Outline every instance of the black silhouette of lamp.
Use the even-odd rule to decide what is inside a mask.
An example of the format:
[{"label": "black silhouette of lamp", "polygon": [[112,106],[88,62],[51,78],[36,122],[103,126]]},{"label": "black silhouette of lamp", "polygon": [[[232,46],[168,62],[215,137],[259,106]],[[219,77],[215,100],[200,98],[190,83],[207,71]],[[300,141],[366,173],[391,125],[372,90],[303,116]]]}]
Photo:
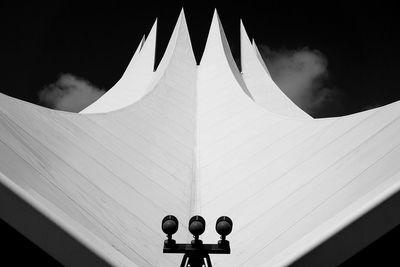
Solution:
[{"label": "black silhouette of lamp", "polygon": [[164,241],[163,253],[183,253],[184,255],[180,266],[183,267],[187,266],[194,267],[202,267],[206,262],[208,267],[212,266],[209,254],[230,254],[230,244],[226,237],[228,235],[232,232],[233,224],[232,220],[226,216],[222,216],[217,219],[215,229],[221,237],[217,244],[203,244],[202,240],[198,238],[204,233],[206,225],[204,218],[198,215],[192,217],[189,221],[188,229],[194,238],[190,244],[178,244],[171,236],[176,233],[178,229],[178,219],[172,215],[167,215],[162,221],[162,229],[165,234],[167,234],[167,240]]},{"label": "black silhouette of lamp", "polygon": [[178,224],[179,226],[178,220],[175,216],[171,215],[167,215],[162,221],[162,226],[161,226],[164,233],[167,234],[167,240],[165,240],[164,245],[168,247],[171,247],[175,245],[176,243],[176,241],[172,239],[172,235],[176,233],[178,229]]},{"label": "black silhouette of lamp", "polygon": [[216,229],[217,233],[221,236],[221,240],[218,241],[218,245],[222,247],[227,246],[229,247],[229,242],[230,241],[226,240],[226,236],[230,234],[232,230],[233,224],[232,220],[228,217],[226,216],[223,216],[219,217],[216,223]]}]

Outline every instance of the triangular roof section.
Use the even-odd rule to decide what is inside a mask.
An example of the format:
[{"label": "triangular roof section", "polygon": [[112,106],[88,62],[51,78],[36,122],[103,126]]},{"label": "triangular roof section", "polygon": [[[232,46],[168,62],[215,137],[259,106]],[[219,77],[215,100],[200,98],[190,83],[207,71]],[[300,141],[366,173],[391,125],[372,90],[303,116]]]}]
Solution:
[{"label": "triangular roof section", "polygon": [[79,113],[102,113],[117,110],[125,107],[134,103],[144,96],[147,92],[147,89],[154,75],[154,67],[156,43],[157,19],[156,19],[146,40],[142,39],[132,59],[123,75],[118,82],[101,97]]},{"label": "triangular roof section", "polygon": [[233,57],[227,40],[221,23],[218,14],[217,9],[215,9],[214,12],[204,52],[200,62],[200,68],[204,69],[210,67],[210,62],[215,62],[219,61],[227,63],[229,68],[229,72],[234,75],[234,77],[242,89],[242,91],[248,95],[248,97],[252,98],[251,94],[244,83],[239,70]]},{"label": "triangular roof section", "polygon": [[[171,36],[166,49],[162,58],[157,68],[153,79],[147,89],[147,93],[153,90],[168,69],[172,59],[179,52],[185,59],[185,63],[192,65],[196,65],[195,56],[194,56],[188,29],[184,12],[184,9],[182,9],[179,16]],[[182,43],[185,47],[179,47]]]},{"label": "triangular roof section", "polygon": [[256,46],[253,47],[248,36],[242,21],[240,21],[241,51],[241,60],[243,79],[245,82],[256,103],[259,104],[271,112],[286,116],[298,118],[312,118],[307,113],[302,110],[287,97],[273,81],[261,56]]},{"label": "triangular roof section", "polygon": [[256,54],[256,55],[264,69],[266,73],[270,76],[271,76],[271,75],[261,54],[253,37],[252,41],[252,45]]},{"label": "triangular roof section", "polygon": [[146,37],[144,34],[139,45],[140,51],[143,47],[146,39]]}]

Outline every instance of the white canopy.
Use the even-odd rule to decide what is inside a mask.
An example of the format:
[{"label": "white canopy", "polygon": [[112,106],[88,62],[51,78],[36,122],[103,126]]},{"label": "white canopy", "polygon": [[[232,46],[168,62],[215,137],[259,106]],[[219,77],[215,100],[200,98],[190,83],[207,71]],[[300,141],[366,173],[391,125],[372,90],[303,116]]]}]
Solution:
[{"label": "white canopy", "polygon": [[[232,255],[211,256],[214,266],[278,266],[290,264],[326,242],[356,220],[399,192],[400,184],[400,102],[344,117],[314,119],[302,111],[283,94],[272,80],[256,49],[251,44],[242,26],[241,48],[243,73],[238,72],[217,14],[214,15],[201,63],[197,66],[193,53],[183,11],[179,18],[163,58],[157,70],[153,73],[156,23],[140,51],[140,46],[120,81],[102,97],[79,114],[48,109],[0,94],[0,216],[66,265],[107,264],[118,266],[179,266],[182,255],[162,254],[164,235],[160,227],[162,218],[171,213],[180,220],[180,229],[174,237],[178,242],[189,242],[191,237],[187,229],[189,217],[202,214],[208,224],[202,240],[214,243],[219,239],[213,225],[220,215],[230,216],[235,224],[230,238]],[[370,232],[382,234],[389,229],[383,227]]]}]

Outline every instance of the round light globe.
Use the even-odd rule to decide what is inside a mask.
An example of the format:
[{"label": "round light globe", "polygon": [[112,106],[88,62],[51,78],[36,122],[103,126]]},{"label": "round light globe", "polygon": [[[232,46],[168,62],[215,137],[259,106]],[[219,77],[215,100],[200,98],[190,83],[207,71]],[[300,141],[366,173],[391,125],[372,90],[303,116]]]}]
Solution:
[{"label": "round light globe", "polygon": [[162,227],[161,227],[164,233],[168,235],[172,235],[176,233],[178,229],[178,221],[176,217],[172,215],[167,215],[162,221]]},{"label": "round light globe", "polygon": [[230,234],[232,230],[233,226],[233,222],[232,221],[229,217],[225,216],[220,216],[222,217],[219,217],[216,223],[216,230],[218,234],[222,236],[226,236]]},{"label": "round light globe", "polygon": [[190,219],[189,224],[189,230],[194,236],[198,236],[204,233],[206,224],[204,218],[200,216],[194,216]]}]

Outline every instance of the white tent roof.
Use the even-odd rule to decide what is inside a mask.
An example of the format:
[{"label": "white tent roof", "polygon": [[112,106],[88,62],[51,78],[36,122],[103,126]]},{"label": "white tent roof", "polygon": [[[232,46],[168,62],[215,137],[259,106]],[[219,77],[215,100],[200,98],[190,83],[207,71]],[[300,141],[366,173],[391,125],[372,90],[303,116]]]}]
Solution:
[{"label": "white tent roof", "polygon": [[157,22],[156,20],[145,42],[143,38],[132,58],[123,75],[119,81],[99,99],[80,112],[83,113],[96,113],[113,111],[130,105],[136,102],[147,92],[147,88],[154,75],[153,73],[155,57],[156,41]]},{"label": "white tent roof", "polygon": [[247,35],[242,20],[240,24],[241,42],[241,51],[243,79],[245,82],[255,101],[268,110],[275,113],[292,117],[303,118],[312,118],[307,113],[302,110],[289,99],[278,87],[272,79],[266,66],[253,40],[253,45]]},{"label": "white tent roof", "polygon": [[[51,110],[0,94],[0,216],[65,264],[85,265],[84,258],[89,262],[93,257],[115,266],[178,266],[182,255],[162,255],[164,235],[160,228],[162,217],[173,213],[180,221],[180,229],[174,237],[178,242],[188,242],[191,238],[186,225],[192,215],[201,214],[209,223],[202,240],[215,243],[218,239],[213,224],[220,215],[227,215],[233,219],[234,227],[230,238],[232,255],[211,256],[214,266],[276,266],[289,264],[315,248],[399,191],[400,185],[400,119],[400,102],[344,117],[313,119],[298,108],[274,84],[242,27],[242,53],[243,75],[239,72],[233,59],[217,14],[214,15],[201,63],[196,65],[184,16],[182,11],[164,56],[156,72],[150,70],[154,57],[155,25],[141,50],[137,51],[123,77],[110,91],[80,114]],[[78,258],[79,250],[68,243],[70,237],[94,255]],[[42,223],[37,223],[41,214],[45,216]]]}]

